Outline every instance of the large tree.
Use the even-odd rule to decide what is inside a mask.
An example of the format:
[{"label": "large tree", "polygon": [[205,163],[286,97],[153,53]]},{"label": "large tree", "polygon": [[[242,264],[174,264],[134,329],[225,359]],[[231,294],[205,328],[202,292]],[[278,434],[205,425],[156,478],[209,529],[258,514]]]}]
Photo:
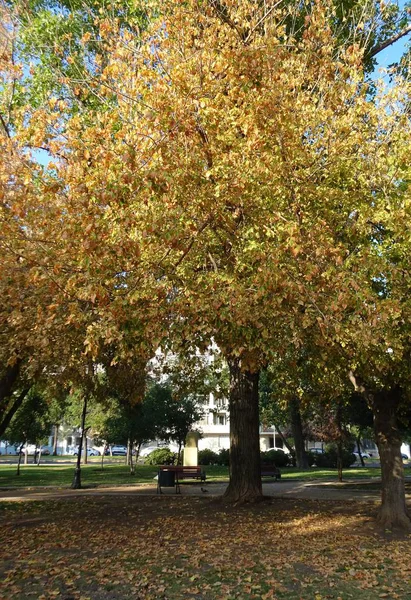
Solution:
[{"label": "large tree", "polygon": [[[123,327],[133,328],[133,304],[145,307],[147,331],[157,332],[154,339],[171,338],[181,352],[189,340],[203,348],[214,338],[228,362],[231,378],[231,478],[226,497],[239,501],[261,496],[258,436],[258,381],[260,368],[270,360],[270,348],[302,343],[306,327],[331,328],[339,314],[330,300],[337,285],[346,289],[358,285],[357,267],[349,268],[366,255],[351,254],[362,244],[370,244],[368,221],[373,216],[383,189],[386,198],[398,191],[386,153],[399,111],[371,99],[363,70],[364,48],[359,44],[342,44],[332,35],[330,9],[318,4],[305,21],[303,35],[287,32],[288,8],[245,1],[225,4],[224,11],[215,3],[163,3],[162,17],[148,30],[146,41],[135,46],[132,35],[120,29],[115,21],[105,21],[105,43],[110,49],[99,93],[107,95],[107,81],[117,100],[115,110],[100,114],[92,125],[76,116],[65,131],[73,149],[58,174],[73,191],[69,201],[84,207],[84,219],[93,221],[93,254],[104,273],[117,271],[117,294],[107,294],[96,271],[94,300],[102,312],[113,311],[122,296]],[[156,313],[160,308],[169,315],[170,330],[162,333]],[[115,244],[116,254],[111,258],[101,240]],[[338,328],[332,328],[334,337],[342,336]],[[118,318],[113,329],[122,330]]]},{"label": "large tree", "polygon": [[[371,55],[362,35],[354,39],[334,35],[335,10],[318,2],[297,30],[290,28],[290,6],[271,2],[177,2],[163,1],[161,17],[151,25],[144,39],[105,14],[98,29],[105,59],[98,79],[93,81],[93,94],[110,102],[67,118],[68,102],[54,99],[23,121],[32,123],[25,140],[51,140],[57,163],[48,169],[43,199],[58,208],[49,228],[59,242],[54,251],[41,249],[43,275],[49,262],[57,273],[60,286],[74,301],[69,309],[69,323],[82,322],[86,352],[96,355],[104,344],[116,345],[113,361],[130,359],[135,351],[131,343],[149,354],[159,341],[169,338],[180,351],[193,343],[204,349],[214,338],[228,361],[231,378],[231,475],[227,498],[246,501],[261,496],[258,433],[258,382],[260,369],[270,361],[271,347],[276,351],[287,344],[302,345],[306,328],[317,327],[319,345],[330,336],[335,346],[345,343],[345,328],[355,330],[356,319],[341,320],[341,308],[349,307],[360,325],[371,313],[368,293],[353,295],[377,269],[379,251],[373,251],[372,225],[379,209],[401,191],[390,155],[400,157],[398,147],[406,143],[396,135],[405,98],[372,99],[364,75],[364,57]],[[93,43],[86,35],[81,44]]]}]

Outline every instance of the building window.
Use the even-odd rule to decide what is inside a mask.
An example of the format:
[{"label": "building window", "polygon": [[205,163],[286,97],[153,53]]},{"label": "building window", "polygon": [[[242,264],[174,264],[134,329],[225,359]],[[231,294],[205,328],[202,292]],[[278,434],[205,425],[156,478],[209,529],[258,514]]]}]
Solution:
[{"label": "building window", "polygon": [[213,421],[214,425],[225,425],[226,423],[226,415],[214,414]]}]

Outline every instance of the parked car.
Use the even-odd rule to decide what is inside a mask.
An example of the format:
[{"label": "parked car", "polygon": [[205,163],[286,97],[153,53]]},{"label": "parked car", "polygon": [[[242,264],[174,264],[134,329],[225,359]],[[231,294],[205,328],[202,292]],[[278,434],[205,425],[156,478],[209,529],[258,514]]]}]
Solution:
[{"label": "parked car", "polygon": [[407,454],[403,453],[401,453],[401,456],[403,460],[409,460],[409,458]]},{"label": "parked car", "polygon": [[[87,447],[87,455],[90,456],[99,456],[100,454],[101,453],[97,450],[91,447]],[[69,451],[68,454],[74,456],[78,456],[79,447],[78,449],[78,447]],[[83,453],[84,451],[84,447],[82,451]]]},{"label": "parked car", "polygon": [[44,445],[42,446],[41,447],[41,451],[42,455],[48,455],[52,454],[52,450],[53,451],[50,446]]},{"label": "parked car", "polygon": [[[34,444],[30,444],[26,446],[23,446],[20,451],[22,453],[20,454],[25,454],[27,449],[27,454],[30,455],[34,455],[36,450],[38,450],[38,449]],[[17,453],[19,452],[19,448],[17,448]]]},{"label": "parked car", "polygon": [[[367,459],[372,457],[371,456],[369,453],[365,452],[361,452],[361,455],[363,459]],[[359,458],[359,453],[356,451],[353,452],[353,453],[358,461]]]},{"label": "parked car", "polygon": [[119,456],[126,456],[127,454],[127,449],[125,446],[119,445],[115,445],[111,446],[111,451],[110,453],[110,448],[106,449],[105,453],[106,455]]},{"label": "parked car", "polygon": [[310,448],[309,451],[310,452],[314,454],[324,454],[325,452],[326,451],[322,448]]}]

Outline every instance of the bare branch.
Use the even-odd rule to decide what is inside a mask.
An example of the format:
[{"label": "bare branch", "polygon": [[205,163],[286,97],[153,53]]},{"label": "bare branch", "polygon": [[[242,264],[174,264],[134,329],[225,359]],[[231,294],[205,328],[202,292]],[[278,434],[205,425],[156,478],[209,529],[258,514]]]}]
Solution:
[{"label": "bare branch", "polygon": [[411,25],[409,25],[404,28],[401,31],[385,41],[375,45],[367,54],[367,58],[372,58],[391,45],[411,32]]},{"label": "bare branch", "polygon": [[4,119],[2,114],[0,112],[0,121],[5,132],[8,138],[11,139],[11,137],[9,129],[7,124]]}]

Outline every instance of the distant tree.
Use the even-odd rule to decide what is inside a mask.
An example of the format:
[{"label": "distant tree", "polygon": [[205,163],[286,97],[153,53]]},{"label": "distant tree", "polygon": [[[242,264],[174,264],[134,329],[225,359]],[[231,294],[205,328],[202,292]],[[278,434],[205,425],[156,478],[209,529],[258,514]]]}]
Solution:
[{"label": "distant tree", "polygon": [[133,462],[133,454],[135,450],[137,460],[141,446],[155,437],[157,432],[157,426],[154,413],[148,410],[144,402],[136,405],[118,405],[115,413],[106,420],[102,429],[99,437],[104,440],[106,444],[120,443],[128,446],[128,459],[130,467],[130,474],[134,474],[135,470]]},{"label": "distant tree", "polygon": [[158,437],[167,441],[172,441],[176,443],[178,447],[178,460],[180,462],[181,450],[185,442],[187,435],[192,429],[194,424],[200,420],[203,414],[202,410],[195,398],[188,396],[174,397],[172,388],[167,385],[158,384],[154,384],[148,391],[145,402],[148,410],[150,410],[155,417],[157,425],[156,429]]},{"label": "distant tree", "polygon": [[[50,432],[51,422],[45,397],[40,391],[34,389],[29,392],[20,408],[12,420],[6,431],[6,435],[9,442],[15,445],[19,445],[19,456],[17,470],[17,475],[20,475],[21,451],[24,445],[33,444],[38,447],[45,442]],[[27,449],[26,454],[25,461],[27,461]]]}]

